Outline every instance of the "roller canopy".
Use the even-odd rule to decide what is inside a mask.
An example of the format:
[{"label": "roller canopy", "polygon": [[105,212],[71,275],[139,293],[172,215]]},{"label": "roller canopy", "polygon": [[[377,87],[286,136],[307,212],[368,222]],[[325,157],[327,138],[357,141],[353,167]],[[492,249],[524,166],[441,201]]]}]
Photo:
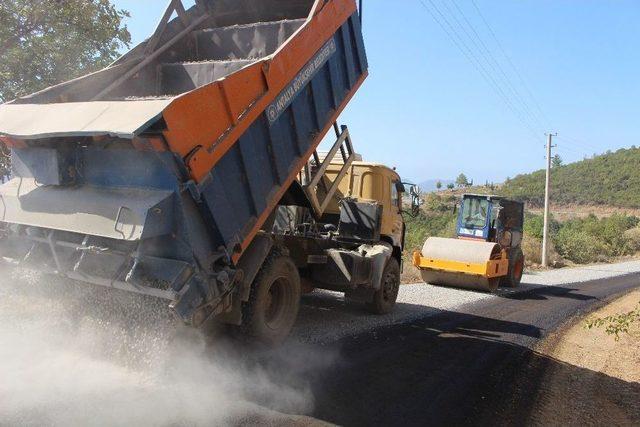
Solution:
[{"label": "roller canopy", "polygon": [[0,105],[0,134],[20,139],[33,139],[55,137],[101,136],[106,135],[130,139],[144,131],[160,117],[164,108],[171,103],[172,99],[165,99],[120,101],[84,102],[41,104],[10,104]]},{"label": "roller canopy", "polygon": [[0,221],[10,223],[99,236],[109,238],[132,241],[163,234],[170,231],[173,219],[172,192],[158,190],[101,188],[88,186],[74,187],[41,186],[32,179],[15,178],[0,188]]}]

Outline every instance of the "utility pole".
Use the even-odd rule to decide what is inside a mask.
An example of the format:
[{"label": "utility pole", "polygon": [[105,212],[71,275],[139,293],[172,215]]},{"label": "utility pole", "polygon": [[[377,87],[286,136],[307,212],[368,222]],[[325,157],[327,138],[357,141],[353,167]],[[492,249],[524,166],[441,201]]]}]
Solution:
[{"label": "utility pole", "polygon": [[556,134],[549,133],[547,136],[547,155],[546,157],[547,161],[546,174],[545,193],[544,216],[543,234],[542,253],[542,267],[548,267],[548,228],[549,212],[550,190],[551,159],[552,139]]}]

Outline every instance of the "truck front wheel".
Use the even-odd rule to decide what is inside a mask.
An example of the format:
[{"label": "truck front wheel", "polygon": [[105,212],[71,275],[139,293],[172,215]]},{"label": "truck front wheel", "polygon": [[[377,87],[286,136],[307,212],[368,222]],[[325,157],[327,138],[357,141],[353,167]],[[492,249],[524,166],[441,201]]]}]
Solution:
[{"label": "truck front wheel", "polygon": [[252,284],[249,300],[243,304],[242,310],[243,316],[242,330],[246,336],[259,342],[271,346],[276,346],[286,339],[295,323],[300,305],[301,289],[299,273],[294,263],[289,256],[285,255],[282,250],[275,249],[268,257]]},{"label": "truck front wheel", "polygon": [[398,261],[392,257],[387,263],[382,278],[381,288],[375,292],[372,300],[368,307],[371,312],[375,314],[386,314],[392,311],[395,305],[399,291],[400,283],[400,267]]}]

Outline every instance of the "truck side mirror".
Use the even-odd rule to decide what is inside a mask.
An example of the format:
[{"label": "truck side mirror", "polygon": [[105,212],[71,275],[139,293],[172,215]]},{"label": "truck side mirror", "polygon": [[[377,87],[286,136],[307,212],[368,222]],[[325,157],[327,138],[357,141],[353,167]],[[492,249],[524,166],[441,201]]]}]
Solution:
[{"label": "truck side mirror", "polygon": [[418,215],[419,214],[420,206],[420,190],[419,186],[415,185],[411,185],[409,190],[411,197],[411,212],[414,217]]}]

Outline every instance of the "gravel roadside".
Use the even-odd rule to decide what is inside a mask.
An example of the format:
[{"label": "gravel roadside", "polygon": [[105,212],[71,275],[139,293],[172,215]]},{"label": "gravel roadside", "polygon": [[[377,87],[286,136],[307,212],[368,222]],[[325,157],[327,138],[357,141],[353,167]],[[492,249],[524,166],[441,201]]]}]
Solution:
[{"label": "gravel roadside", "polygon": [[438,314],[444,311],[453,311],[468,314],[466,308],[481,301],[507,297],[511,295],[529,291],[544,286],[562,286],[594,280],[620,276],[640,272],[640,261],[628,261],[613,264],[576,267],[544,271],[536,271],[525,274],[521,286],[516,289],[500,289],[497,293],[493,294],[438,287],[422,284],[402,285],[394,313],[384,316],[374,316],[366,312],[361,306],[347,303],[341,293],[318,290],[303,298],[303,305],[293,335],[293,340],[307,343],[324,344],[346,337],[373,330],[380,327],[404,323]]}]

